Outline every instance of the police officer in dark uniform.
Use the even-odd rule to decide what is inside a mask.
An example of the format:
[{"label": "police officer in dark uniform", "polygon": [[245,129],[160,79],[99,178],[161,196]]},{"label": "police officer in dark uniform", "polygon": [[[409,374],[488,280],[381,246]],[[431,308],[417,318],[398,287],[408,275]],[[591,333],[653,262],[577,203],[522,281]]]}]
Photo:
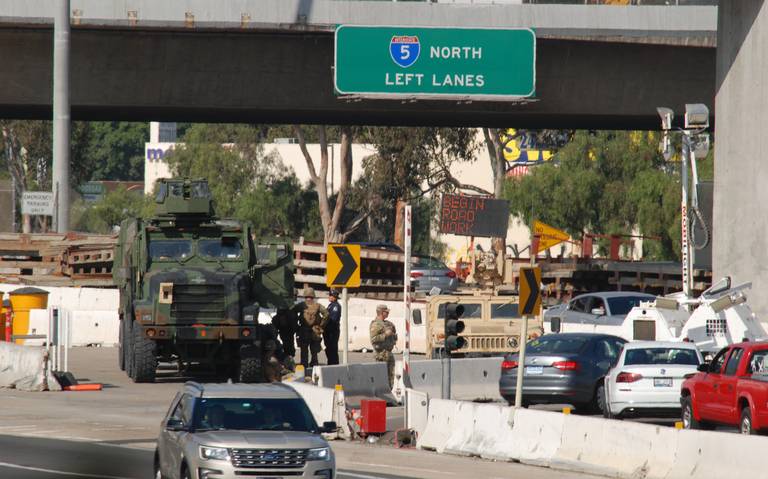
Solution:
[{"label": "police officer in dark uniform", "polygon": [[325,328],[323,337],[325,346],[325,351],[328,365],[334,365],[339,364],[339,355],[338,351],[339,347],[341,312],[341,306],[338,302],[338,290],[329,290],[329,304],[327,308],[329,319],[328,323]]}]

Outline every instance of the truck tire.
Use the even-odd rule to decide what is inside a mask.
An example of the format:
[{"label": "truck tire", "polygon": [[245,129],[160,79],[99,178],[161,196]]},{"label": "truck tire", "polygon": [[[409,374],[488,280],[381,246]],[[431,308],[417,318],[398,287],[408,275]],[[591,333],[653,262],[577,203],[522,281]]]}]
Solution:
[{"label": "truck tire", "polygon": [[125,366],[125,371],[129,378],[133,376],[133,341],[132,320],[127,320],[124,324],[123,354]]},{"label": "truck tire", "polygon": [[118,360],[119,368],[122,372],[126,370],[125,360],[124,335],[124,323],[125,321],[121,319],[119,329],[118,354]]},{"label": "truck tire", "polygon": [[753,426],[751,412],[749,406],[747,406],[742,409],[740,417],[739,429],[741,434],[748,435],[754,435],[758,433]]},{"label": "truck tire", "polygon": [[696,419],[693,413],[692,405],[692,401],[690,396],[685,396],[682,401],[682,407],[681,418],[683,423],[683,427],[686,429],[698,430],[703,429],[710,429],[704,421],[700,421]]},{"label": "truck tire", "polygon": [[240,347],[240,354],[237,381],[244,383],[260,383],[265,381],[263,366],[258,348],[252,346]]},{"label": "truck tire", "polygon": [[142,328],[138,327],[133,327],[132,342],[132,351],[131,378],[135,383],[154,382],[158,363],[156,355],[156,346],[155,342],[144,337]]}]

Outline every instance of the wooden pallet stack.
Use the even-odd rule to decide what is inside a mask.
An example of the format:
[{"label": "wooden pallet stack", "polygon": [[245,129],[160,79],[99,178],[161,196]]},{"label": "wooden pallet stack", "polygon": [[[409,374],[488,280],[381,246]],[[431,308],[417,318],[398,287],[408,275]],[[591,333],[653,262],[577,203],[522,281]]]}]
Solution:
[{"label": "wooden pallet stack", "polygon": [[0,282],[57,286],[96,286],[109,287],[113,286],[111,275],[114,248],[116,240],[114,236],[75,233],[61,234],[20,234],[6,233],[0,235]]},{"label": "wooden pallet stack", "polygon": [[[403,298],[404,253],[391,250],[362,247],[361,252],[361,287],[348,290],[350,294],[362,298],[388,300],[399,300]],[[326,285],[326,259],[327,247],[320,243],[307,243],[302,240],[294,244],[294,264],[296,268],[295,285],[298,296],[304,287],[312,287],[320,295],[326,294],[328,289]],[[418,260],[413,258],[414,263]]]}]

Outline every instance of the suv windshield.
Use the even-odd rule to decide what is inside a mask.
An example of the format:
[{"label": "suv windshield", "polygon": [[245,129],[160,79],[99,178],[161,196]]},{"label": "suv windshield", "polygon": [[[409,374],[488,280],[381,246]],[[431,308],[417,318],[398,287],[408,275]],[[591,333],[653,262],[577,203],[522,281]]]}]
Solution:
[{"label": "suv windshield", "polygon": [[244,430],[316,432],[318,428],[311,413],[303,400],[299,398],[291,399],[207,398],[198,398],[195,410],[193,425],[194,429],[199,431],[212,430]]},{"label": "suv windshield", "polygon": [[198,251],[201,256],[224,259],[238,259],[241,255],[242,247],[238,238],[230,237],[225,237],[218,239],[206,239],[198,241]]},{"label": "suv windshield", "polygon": [[154,260],[174,260],[183,259],[191,256],[192,248],[191,240],[151,240],[149,246],[149,251],[150,257]]}]

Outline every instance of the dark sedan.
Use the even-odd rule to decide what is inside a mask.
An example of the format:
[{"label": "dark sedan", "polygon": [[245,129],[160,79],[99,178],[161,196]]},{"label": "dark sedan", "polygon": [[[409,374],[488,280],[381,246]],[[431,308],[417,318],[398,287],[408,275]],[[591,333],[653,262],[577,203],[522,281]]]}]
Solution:
[{"label": "dark sedan", "polygon": [[[617,336],[589,333],[565,333],[561,334],[548,334],[527,343],[523,383],[522,400],[524,406],[541,403],[570,404],[582,412],[600,412],[603,402],[603,379],[618,357],[626,340]],[[518,367],[518,353],[506,355],[503,362],[499,386],[501,396],[511,404],[514,404]]]}]

